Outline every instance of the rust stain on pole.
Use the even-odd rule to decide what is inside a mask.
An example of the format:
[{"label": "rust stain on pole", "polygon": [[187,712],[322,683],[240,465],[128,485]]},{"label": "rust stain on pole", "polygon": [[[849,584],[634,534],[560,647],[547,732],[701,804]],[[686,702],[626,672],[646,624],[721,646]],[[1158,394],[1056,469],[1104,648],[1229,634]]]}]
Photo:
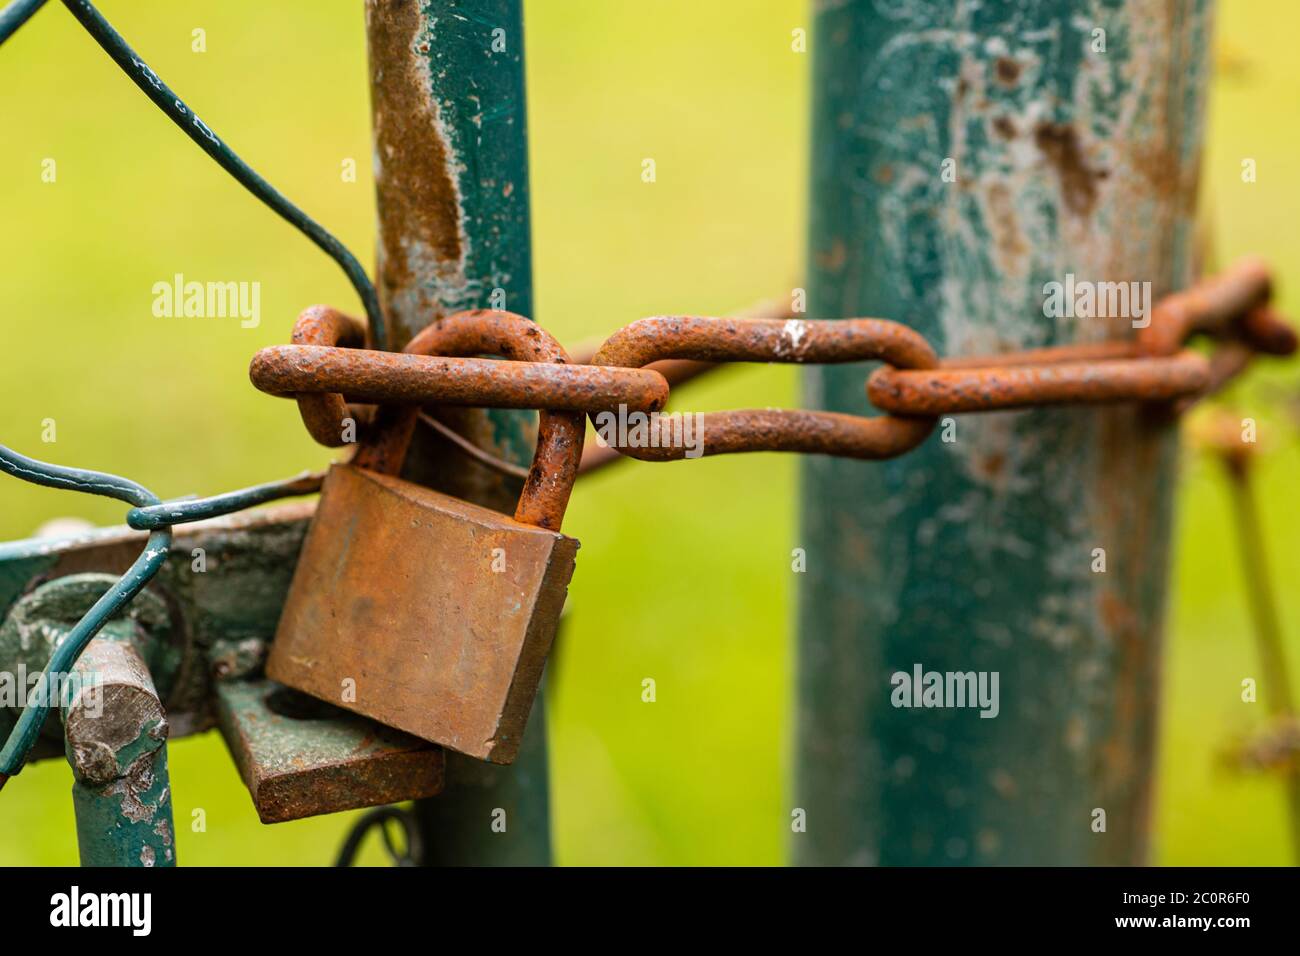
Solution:
[{"label": "rust stain on pole", "polygon": [[416,2],[367,2],[366,9],[369,38],[374,154],[379,223],[378,270],[381,301],[400,317],[392,347],[399,349],[411,338],[412,317],[422,315],[432,318],[446,305],[445,290],[464,289],[467,245],[460,192],[454,169],[456,159],[436,99],[431,96],[430,60],[431,28]]},{"label": "rust stain on pole", "polygon": [[[431,321],[470,308],[507,310],[533,318],[522,1],[512,0],[366,0],[375,139],[374,159],[380,224],[378,287],[395,349],[403,347]],[[432,862],[482,865],[504,863],[535,865],[550,862],[549,815],[544,725],[539,706],[530,721],[518,762],[508,768],[493,767],[455,755],[448,758],[446,791],[418,806]],[[423,425],[414,438],[402,477],[498,510],[514,509],[520,482],[491,468]],[[535,445],[535,416],[525,411],[437,408],[438,418],[490,455],[521,465],[531,459]],[[478,825],[496,806],[506,810],[511,821],[508,834],[495,834]]]}]

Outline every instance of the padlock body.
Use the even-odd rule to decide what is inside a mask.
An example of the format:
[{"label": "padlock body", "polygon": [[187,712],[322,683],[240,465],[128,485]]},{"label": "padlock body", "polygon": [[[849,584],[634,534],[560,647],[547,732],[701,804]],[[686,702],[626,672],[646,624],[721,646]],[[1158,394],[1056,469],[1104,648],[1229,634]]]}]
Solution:
[{"label": "padlock body", "polygon": [[315,517],[307,534],[267,664],[267,675],[287,686],[456,751],[496,763],[511,763],[517,754],[574,569],[578,541],[409,482],[350,465],[334,465],[326,478]]}]

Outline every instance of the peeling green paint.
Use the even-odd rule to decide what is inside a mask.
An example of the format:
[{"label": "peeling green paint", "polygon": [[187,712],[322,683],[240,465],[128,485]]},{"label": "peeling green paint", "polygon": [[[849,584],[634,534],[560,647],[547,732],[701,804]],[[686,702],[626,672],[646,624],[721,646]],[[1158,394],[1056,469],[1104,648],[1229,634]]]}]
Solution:
[{"label": "peeling green paint", "polygon": [[[214,724],[209,667],[243,642],[271,642],[314,503],[289,504],[178,528],[168,558],[147,591],[128,609],[127,618],[140,623],[144,607],[150,608],[145,627],[166,630],[169,638],[149,647],[149,660],[176,737],[198,732]],[[9,582],[16,596],[0,626],[0,670],[14,671],[19,663],[43,667],[49,650],[27,655],[21,653],[20,626],[30,615],[42,620],[71,622],[79,616],[87,599],[93,600],[96,585],[82,585],[76,593],[56,591],[67,599],[62,610],[41,611],[51,598],[13,615],[44,583],[88,572],[119,575],[136,556],[145,534],[119,527],[102,529],[74,538],[19,541],[0,546],[0,581]],[[59,756],[61,747],[41,742],[31,759]],[[8,727],[12,716],[0,707],[0,732]]]},{"label": "peeling green paint", "polygon": [[[807,830],[792,840],[796,862],[908,864],[1139,863],[1146,855],[1174,447],[1173,428],[1135,408],[1039,411],[958,418],[950,444],[937,432],[917,452],[880,466],[812,457],[803,462],[802,544],[808,549],[808,572],[801,576],[796,805],[807,811]],[[1043,285],[1072,273],[1082,280],[1150,280],[1156,297],[1187,282],[1211,4],[1140,0],[935,2],[847,0],[819,5],[814,42],[814,142],[810,257],[810,313],[819,317],[884,316],[912,324],[948,356],[1132,335],[1128,320],[1057,321],[1043,314]],[[908,710],[891,706],[891,675],[920,663],[926,670],[999,672],[1001,709],[995,720],[959,709]],[[808,406],[861,413],[862,368],[828,367],[804,377]],[[1092,571],[1093,548],[1107,549],[1107,573]],[[1092,831],[1094,808],[1107,811],[1107,833]]]},{"label": "peeling green paint", "polygon": [[171,867],[176,865],[175,832],[166,749],[165,745],[138,757],[123,777],[101,787],[92,787],[76,781],[72,788],[81,865],[101,867]]}]

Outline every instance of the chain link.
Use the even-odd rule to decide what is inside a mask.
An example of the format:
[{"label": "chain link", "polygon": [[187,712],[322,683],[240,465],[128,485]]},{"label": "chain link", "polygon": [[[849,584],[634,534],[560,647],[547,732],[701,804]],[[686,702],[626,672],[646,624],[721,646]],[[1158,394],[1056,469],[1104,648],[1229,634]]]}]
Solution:
[{"label": "chain link", "polygon": [[[1135,341],[1086,343],[979,357],[940,359],[922,336],[900,323],[881,319],[824,320],[658,316],[635,321],[582,355],[590,364],[561,364],[431,356],[464,335],[500,335],[503,328],[550,339],[523,317],[484,310],[458,313],[430,324],[401,355],[345,347],[359,336],[338,334],[350,321],[321,306],[306,310],[295,325],[292,345],[262,349],[252,361],[249,373],[255,387],[276,395],[297,395],[308,430],[334,444],[348,400],[426,405],[434,403],[586,412],[593,418],[612,411],[654,413],[665,407],[670,387],[732,362],[768,362],[810,365],[878,360],[885,363],[866,380],[866,396],[883,415],[868,417],[809,410],[736,410],[703,415],[701,455],[762,451],[788,451],[867,459],[895,458],[925,441],[939,416],[1060,405],[1135,403],[1166,405],[1177,413],[1224,386],[1258,354],[1289,355],[1296,351],[1296,333],[1268,305],[1272,280],[1258,260],[1249,259],[1158,302]],[[647,440],[613,448],[615,453],[644,460],[676,460],[687,456],[678,425],[667,415],[649,418]],[[1219,340],[1209,358],[1183,347],[1194,334]],[[478,449],[474,456],[511,475],[518,470]]]}]

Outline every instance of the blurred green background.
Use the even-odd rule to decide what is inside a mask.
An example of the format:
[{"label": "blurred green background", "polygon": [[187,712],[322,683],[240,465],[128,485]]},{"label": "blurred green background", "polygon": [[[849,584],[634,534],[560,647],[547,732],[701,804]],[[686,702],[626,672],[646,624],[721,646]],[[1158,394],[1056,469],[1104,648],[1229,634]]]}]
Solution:
[{"label": "blurred green background", "polygon": [[[253,351],[286,341],[294,316],[310,302],[359,308],[338,268],[213,166],[132,85],[56,3],[0,50],[0,200],[2,441],[32,456],[129,475],[164,495],[216,492],[323,465],[331,456],[308,439],[291,404],[255,392],[246,379]],[[583,542],[562,663],[551,676],[552,781],[557,858],[561,864],[771,864],[783,861],[789,814],[795,461],[767,454],[667,465],[627,464],[585,481],[565,528]],[[729,310],[796,285],[803,249],[808,107],[807,56],[790,51],[791,29],[809,25],[805,0],[529,0],[526,19],[538,319],[571,344],[647,314]],[[103,0],[102,11],[188,103],[252,165],[369,261],[374,227],[362,6],[359,0]],[[1264,709],[1239,702],[1240,678],[1257,675],[1224,486],[1216,468],[1189,455],[1181,489],[1156,816],[1156,861],[1165,864],[1288,863],[1280,785],[1222,770],[1216,755],[1232,736],[1259,723]],[[1203,186],[1222,262],[1249,250],[1267,254],[1281,277],[1281,305],[1295,313],[1300,262],[1300,153],[1294,109],[1300,95],[1300,61],[1291,47],[1300,9],[1285,0],[1222,4]],[[346,815],[262,828],[216,733],[170,745],[180,859],[188,865],[329,863],[351,818]],[[0,797],[0,864],[74,864],[77,855],[66,764],[34,764]],[[1271,559],[1279,586],[1300,574],[1295,435],[1250,402],[1266,385],[1244,397],[1272,449],[1261,470]],[[263,322],[153,318],[151,285],[178,272],[198,280],[260,281]],[[116,524],[122,506],[7,480],[0,488],[0,539],[25,537],[49,517],[71,514]],[[728,371],[691,394],[695,408],[793,404],[795,373],[767,367]],[[1283,622],[1293,660],[1300,655],[1300,594],[1281,586]],[[1294,394],[1295,366],[1258,376]],[[1258,160],[1258,183],[1240,182],[1241,158]],[[642,158],[657,160],[657,184],[640,182]],[[57,444],[41,444],[44,418],[57,420]],[[657,703],[640,702],[644,677],[657,680]],[[207,832],[188,829],[194,808],[206,810]],[[57,182],[41,182],[43,159],[57,161]],[[339,176],[344,159],[357,159],[358,182]],[[193,29],[206,30],[207,52],[191,51]]]}]

